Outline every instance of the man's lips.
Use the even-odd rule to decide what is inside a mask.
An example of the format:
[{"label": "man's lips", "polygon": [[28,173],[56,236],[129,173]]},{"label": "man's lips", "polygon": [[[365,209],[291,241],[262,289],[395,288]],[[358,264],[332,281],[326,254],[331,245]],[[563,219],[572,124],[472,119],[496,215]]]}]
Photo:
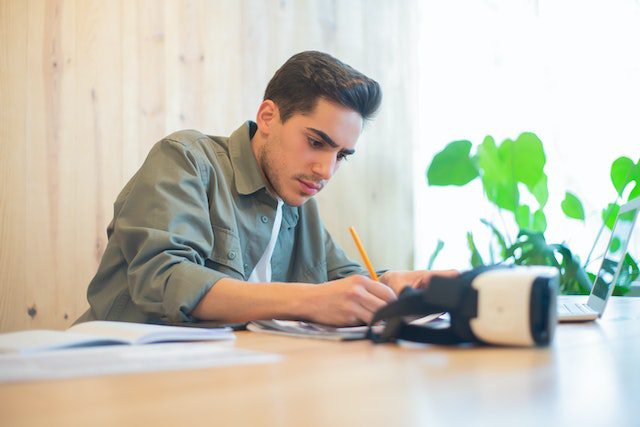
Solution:
[{"label": "man's lips", "polygon": [[298,179],[298,183],[299,182],[301,187],[304,192],[310,195],[313,195],[317,193],[322,187],[323,186],[314,182],[301,179]]}]

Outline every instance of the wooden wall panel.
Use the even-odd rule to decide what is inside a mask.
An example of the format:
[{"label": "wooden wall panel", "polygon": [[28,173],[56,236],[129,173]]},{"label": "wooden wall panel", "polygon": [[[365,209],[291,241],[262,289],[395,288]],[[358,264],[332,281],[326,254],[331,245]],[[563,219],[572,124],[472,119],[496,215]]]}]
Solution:
[{"label": "wooden wall panel", "polygon": [[252,55],[246,53],[245,41],[242,36],[242,29],[244,17],[244,8],[237,2],[226,0],[225,1],[205,2],[204,11],[205,20],[204,25],[205,42],[202,47],[202,52],[204,56],[203,71],[204,77],[202,84],[204,121],[200,129],[209,134],[220,135],[228,135],[236,129],[243,120],[250,118],[244,104],[244,93],[243,70],[246,64],[246,57]]},{"label": "wooden wall panel", "polygon": [[[122,3],[99,0],[77,0],[76,5],[76,20],[75,31],[77,64],[75,93],[76,121],[74,125],[76,150],[82,153],[76,156],[76,198],[70,202],[74,205],[71,215],[75,223],[77,264],[76,277],[72,280],[79,285],[69,294],[84,299],[79,293],[81,280],[87,283],[94,273],[106,245],[105,226],[110,221],[113,212],[112,205],[124,182],[123,159],[129,155],[123,148],[123,122],[122,118],[123,98],[123,53],[122,42],[123,36]],[[78,316],[77,308],[72,320]]]},{"label": "wooden wall panel", "polygon": [[25,298],[26,275],[24,266],[28,263],[25,220],[27,192],[26,169],[26,157],[27,139],[25,131],[26,127],[27,97],[27,82],[24,78],[27,72],[27,30],[28,8],[26,3],[7,0],[0,0],[0,244],[0,330],[13,330],[25,326],[29,318],[26,307]]},{"label": "wooden wall panel", "polygon": [[122,54],[123,86],[122,90],[123,102],[123,146],[124,158],[123,179],[128,180],[142,163],[152,145],[164,135],[166,126],[165,121],[166,114],[165,49],[166,38],[165,31],[165,10],[157,0],[143,0],[123,6],[123,49]]},{"label": "wooden wall panel", "polygon": [[[26,241],[28,246],[26,262],[20,267],[26,269],[26,282],[24,286],[27,307],[31,310],[32,316],[26,319],[29,327],[46,327],[52,319],[63,320],[66,312],[67,319],[75,313],[73,305],[75,289],[64,284],[73,282],[77,271],[76,244],[73,216],[77,177],[74,165],[76,161],[74,124],[75,118],[75,29],[75,5],[68,1],[29,1],[27,51],[28,68],[25,78],[28,84],[26,124],[27,148],[25,177],[27,181],[26,206]],[[84,259],[81,265],[91,264]]]},{"label": "wooden wall panel", "polygon": [[134,0],[0,0],[0,235],[0,331],[40,327],[65,328],[86,309],[86,286],[95,272],[106,243],[106,229],[117,193],[142,163],[152,145],[163,136],[178,129],[194,128],[213,135],[227,135],[245,120],[254,118],[268,80],[282,63],[296,52],[313,49],[327,51],[377,79],[383,86],[384,102],[377,119],[366,127],[355,158],[346,163],[318,200],[328,229],[352,257],[358,256],[346,230],[349,225],[356,225],[376,267],[410,268],[412,253],[412,216],[409,156],[412,133],[410,94],[415,85],[413,2],[360,1],[226,0]]}]

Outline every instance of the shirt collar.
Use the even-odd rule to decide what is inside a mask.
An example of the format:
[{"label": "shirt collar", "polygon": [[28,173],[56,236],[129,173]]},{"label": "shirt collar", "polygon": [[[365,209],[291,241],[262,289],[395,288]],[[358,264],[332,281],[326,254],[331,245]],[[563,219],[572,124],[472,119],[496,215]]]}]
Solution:
[{"label": "shirt collar", "polygon": [[234,174],[236,189],[239,194],[244,195],[253,194],[262,188],[266,188],[260,167],[259,166],[252,150],[251,139],[257,130],[257,126],[255,122],[247,121],[236,130],[232,134],[229,139],[229,150],[231,163]]}]

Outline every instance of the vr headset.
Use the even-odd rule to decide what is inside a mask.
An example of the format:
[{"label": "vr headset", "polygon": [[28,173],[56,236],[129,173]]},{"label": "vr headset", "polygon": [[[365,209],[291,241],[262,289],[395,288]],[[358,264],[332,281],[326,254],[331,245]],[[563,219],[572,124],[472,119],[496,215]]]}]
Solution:
[{"label": "vr headset", "polygon": [[[383,307],[376,312],[368,330],[368,337],[377,343],[395,342],[399,340],[446,345],[469,343],[518,346],[545,346],[552,341],[556,323],[556,298],[559,280],[558,270],[552,267],[491,266],[477,268],[463,273],[455,278],[433,277],[426,289],[415,289],[408,286],[402,291],[397,300]],[[407,316],[423,316],[442,312],[449,313],[450,321],[439,320],[423,325],[409,324]],[[382,321],[387,321],[381,333],[374,333],[373,326]]]}]

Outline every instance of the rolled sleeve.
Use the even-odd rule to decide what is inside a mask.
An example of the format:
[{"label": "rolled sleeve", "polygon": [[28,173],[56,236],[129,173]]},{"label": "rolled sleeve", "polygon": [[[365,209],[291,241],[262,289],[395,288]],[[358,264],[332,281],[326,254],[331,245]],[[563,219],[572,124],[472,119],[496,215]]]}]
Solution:
[{"label": "rolled sleeve", "polygon": [[127,264],[127,280],[132,302],[148,315],[172,321],[193,321],[189,314],[208,290],[226,274],[205,267],[205,260],[211,253],[214,243],[214,235],[210,221],[207,193],[207,184],[211,177],[204,177],[197,151],[189,151],[187,144],[171,140],[163,140],[153,148],[143,166],[138,172],[114,224],[114,236],[117,240]]},{"label": "rolled sleeve", "polygon": [[211,287],[219,280],[228,276],[219,272],[200,265],[188,262],[183,262],[174,267],[171,279],[171,286],[167,287],[163,301],[164,312],[170,314],[169,319],[175,322],[191,322],[196,320],[190,314]]}]

